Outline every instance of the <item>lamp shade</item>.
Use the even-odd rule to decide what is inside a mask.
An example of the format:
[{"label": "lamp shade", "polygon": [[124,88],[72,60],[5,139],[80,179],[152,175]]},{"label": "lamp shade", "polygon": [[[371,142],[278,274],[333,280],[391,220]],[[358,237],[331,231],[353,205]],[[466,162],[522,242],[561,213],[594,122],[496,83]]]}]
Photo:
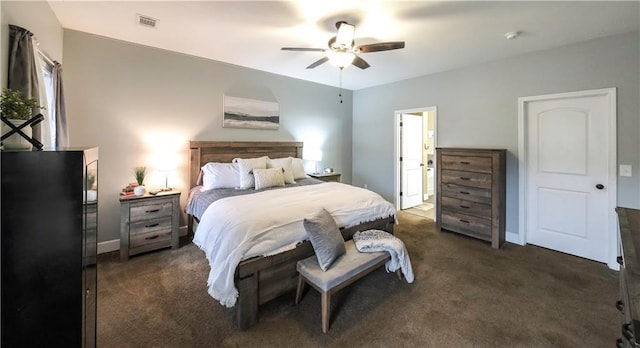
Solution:
[{"label": "lamp shade", "polygon": [[311,161],[319,162],[322,161],[322,151],[319,149],[304,149],[303,158],[303,159]]}]

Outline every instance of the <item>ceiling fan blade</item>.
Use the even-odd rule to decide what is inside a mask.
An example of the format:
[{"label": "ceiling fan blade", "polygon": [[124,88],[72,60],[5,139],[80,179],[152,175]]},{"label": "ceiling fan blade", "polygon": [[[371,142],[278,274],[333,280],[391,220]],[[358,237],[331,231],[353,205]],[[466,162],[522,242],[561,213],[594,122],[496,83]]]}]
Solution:
[{"label": "ceiling fan blade", "polygon": [[397,42],[389,42],[377,43],[365,45],[360,46],[358,49],[360,53],[365,53],[382,51],[398,49],[401,49],[405,47],[405,41],[399,41]]},{"label": "ceiling fan blade", "polygon": [[306,69],[311,69],[316,67],[328,61],[328,56],[327,58],[326,56],[322,58],[308,66]]},{"label": "ceiling fan blade", "polygon": [[281,50],[288,51],[306,51],[323,52],[327,50],[328,49],[318,48],[310,48],[292,47],[282,47]]},{"label": "ceiling fan blade", "polygon": [[356,56],[352,62],[352,66],[353,65],[361,69],[366,69],[371,66],[366,62],[366,61],[361,58],[357,56]]}]

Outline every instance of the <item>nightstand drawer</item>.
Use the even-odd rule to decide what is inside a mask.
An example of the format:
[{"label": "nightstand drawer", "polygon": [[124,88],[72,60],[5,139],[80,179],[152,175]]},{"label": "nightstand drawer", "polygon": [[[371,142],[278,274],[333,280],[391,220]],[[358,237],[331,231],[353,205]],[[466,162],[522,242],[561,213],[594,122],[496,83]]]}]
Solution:
[{"label": "nightstand drawer", "polygon": [[444,168],[441,172],[442,176],[442,183],[451,183],[460,185],[480,188],[491,189],[492,179],[491,174],[478,173],[452,170],[444,170]]},{"label": "nightstand drawer", "polygon": [[474,216],[489,219],[491,219],[492,213],[492,206],[489,204],[478,203],[470,201],[459,199],[447,197],[442,197],[442,209],[446,211],[454,211],[460,213]]},{"label": "nightstand drawer", "polygon": [[480,203],[491,204],[492,202],[491,190],[487,189],[477,188],[464,186],[453,184],[441,184],[441,193],[442,197],[451,197]]},{"label": "nightstand drawer", "polygon": [[132,204],[130,208],[130,221],[131,223],[139,221],[153,219],[162,217],[171,216],[172,214],[173,205],[172,202],[163,202],[165,203],[150,204],[146,204],[136,205]]},{"label": "nightstand drawer", "polygon": [[172,224],[172,217],[163,217],[165,218],[154,219],[132,223],[131,222],[129,232],[130,236],[147,233],[159,230],[167,229],[171,230]]},{"label": "nightstand drawer", "polygon": [[130,247],[131,249],[150,244],[156,245],[164,242],[166,247],[171,245],[171,239],[172,231],[170,227],[168,229],[152,231],[152,232],[133,235],[130,236]]},{"label": "nightstand drawer", "polygon": [[442,160],[441,164],[443,169],[459,170],[476,172],[491,173],[492,169],[492,161],[491,157],[467,156],[446,155],[442,155]]},{"label": "nightstand drawer", "polygon": [[487,240],[491,240],[491,220],[479,218],[463,214],[456,213],[448,211],[443,211],[441,214],[441,228],[469,235]]}]

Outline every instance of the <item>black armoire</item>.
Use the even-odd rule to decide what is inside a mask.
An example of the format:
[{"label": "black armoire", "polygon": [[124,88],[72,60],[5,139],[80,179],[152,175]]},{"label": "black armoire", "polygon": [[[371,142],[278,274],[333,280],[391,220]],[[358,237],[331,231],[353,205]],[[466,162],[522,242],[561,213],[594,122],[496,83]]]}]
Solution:
[{"label": "black armoire", "polygon": [[97,218],[98,148],[40,151],[4,151],[0,153],[1,163],[1,228],[0,232],[1,250],[1,346],[6,347],[96,347]]}]

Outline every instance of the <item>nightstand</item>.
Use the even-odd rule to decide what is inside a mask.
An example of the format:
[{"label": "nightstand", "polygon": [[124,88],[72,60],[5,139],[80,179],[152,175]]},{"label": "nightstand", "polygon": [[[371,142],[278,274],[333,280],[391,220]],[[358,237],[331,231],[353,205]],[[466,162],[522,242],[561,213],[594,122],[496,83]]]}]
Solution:
[{"label": "nightstand", "polygon": [[327,182],[340,182],[340,178],[341,174],[339,173],[316,173],[314,174],[308,174],[310,177],[318,179]]},{"label": "nightstand", "polygon": [[180,205],[179,201],[180,191],[172,190],[152,195],[146,193],[142,196],[120,196],[121,212],[120,257],[121,261],[126,261],[133,255],[170,246],[174,249],[179,248],[179,223]]}]

